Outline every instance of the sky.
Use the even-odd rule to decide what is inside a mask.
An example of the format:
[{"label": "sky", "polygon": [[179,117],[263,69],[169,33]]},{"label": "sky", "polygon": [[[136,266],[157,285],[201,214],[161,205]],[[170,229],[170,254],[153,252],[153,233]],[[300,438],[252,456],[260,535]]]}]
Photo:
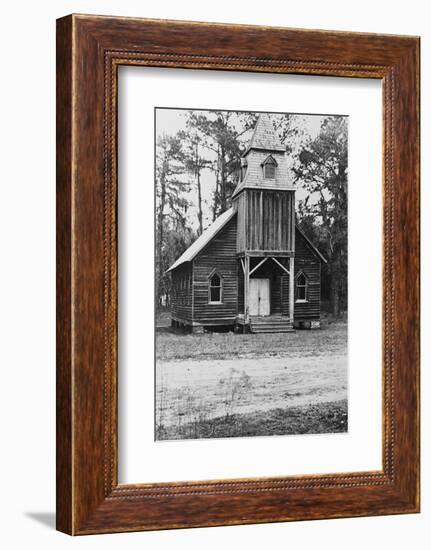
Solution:
[{"label": "sky", "polygon": [[[164,134],[171,135],[175,135],[178,131],[186,129],[186,115],[189,109],[155,108],[156,138]],[[313,139],[318,135],[320,128],[325,116],[295,113],[297,114],[292,113],[294,124],[301,130],[302,138],[295,143],[297,150],[306,139]],[[205,230],[210,224],[212,219],[211,215],[210,208],[215,187],[215,174],[209,170],[203,170],[201,176],[201,180],[203,204],[203,225]],[[191,186],[191,190],[188,194],[188,198],[192,205],[189,211],[190,218],[189,222],[195,231],[198,225],[197,216],[197,195],[196,186]],[[297,189],[295,195],[296,201],[304,199],[306,194],[300,185],[296,184]],[[246,142],[252,137],[253,129],[243,135]],[[215,159],[215,153],[208,152],[204,155],[210,159]],[[201,109],[194,112],[208,112]],[[233,119],[233,125],[235,125],[234,118]]]}]

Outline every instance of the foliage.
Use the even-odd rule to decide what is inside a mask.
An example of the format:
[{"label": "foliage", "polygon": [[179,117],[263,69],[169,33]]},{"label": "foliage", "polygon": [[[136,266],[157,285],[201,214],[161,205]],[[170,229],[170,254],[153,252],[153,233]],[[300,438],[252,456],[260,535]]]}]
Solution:
[{"label": "foliage", "polygon": [[233,415],[236,405],[240,402],[242,397],[252,388],[251,377],[244,371],[240,372],[236,369],[231,368],[228,376],[219,380],[218,385],[222,392],[223,396],[223,401],[225,408],[225,418],[228,419]]},{"label": "foliage", "polygon": [[189,115],[187,122],[187,129],[178,132],[178,137],[182,143],[182,149],[180,153],[180,158],[184,166],[184,170],[193,176],[197,190],[198,198],[198,237],[203,231],[203,220],[202,193],[201,174],[203,170],[211,165],[211,161],[205,158],[202,153],[202,145],[203,139],[195,126]]},{"label": "foliage", "polygon": [[344,117],[327,117],[323,123],[319,134],[315,139],[308,142],[299,154],[297,166],[293,168],[297,181],[301,182],[307,193],[306,198],[300,202],[297,211],[299,221],[302,228],[327,257],[328,261],[328,272],[330,291],[331,308],[334,315],[340,315],[342,311],[347,309],[347,185],[348,170],[347,122]]},{"label": "foliage", "polygon": [[213,195],[212,214],[213,221],[230,206],[230,200],[236,184],[240,158],[246,146],[240,138],[255,125],[257,118],[255,114],[226,111],[199,112],[189,111],[187,117],[188,128],[192,128],[201,138],[202,145],[208,152],[212,152],[213,161],[210,166],[216,177],[216,187]]},{"label": "foliage", "polygon": [[[159,306],[164,297],[169,296],[170,283],[165,271],[168,269],[172,253],[177,254],[181,249],[185,250],[192,240],[191,231],[187,224],[187,212],[189,205],[187,198],[189,186],[181,177],[184,171],[181,161],[181,140],[176,136],[161,135],[157,141],[156,152],[156,277],[156,294]],[[177,245],[174,249],[170,247],[173,243]]]},{"label": "foliage", "polygon": [[348,431],[348,414],[347,399],[341,400],[293,407],[275,408],[268,411],[254,411],[250,413],[236,413],[229,417],[224,416],[211,418],[207,415],[202,418],[196,419],[191,423],[165,426],[163,431],[157,433],[159,440],[223,438],[232,437],[256,437],[280,435],[315,434],[343,433]]}]

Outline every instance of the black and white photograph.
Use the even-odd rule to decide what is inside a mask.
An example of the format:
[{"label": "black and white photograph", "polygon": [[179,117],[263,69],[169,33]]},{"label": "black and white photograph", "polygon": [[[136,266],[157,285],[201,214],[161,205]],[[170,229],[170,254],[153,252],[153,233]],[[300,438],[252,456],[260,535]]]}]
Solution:
[{"label": "black and white photograph", "polygon": [[1,537],[3,549],[70,550],[75,540],[80,550],[181,550],[268,550],[286,545],[303,550],[360,550],[382,546],[395,550],[428,549],[431,518],[431,478],[425,466],[431,461],[431,369],[419,367],[431,363],[431,238],[431,165],[420,160],[431,147],[430,80],[431,30],[428,4],[419,0],[349,3],[340,0],[299,2],[200,1],[66,0],[39,3],[18,1],[2,5],[4,53],[2,100],[2,287],[2,472]]},{"label": "black and white photograph", "polygon": [[348,431],[347,350],[347,296],[348,116],[191,109],[155,108],[155,254],[156,352],[155,375],[155,441],[172,440],[334,433]]}]

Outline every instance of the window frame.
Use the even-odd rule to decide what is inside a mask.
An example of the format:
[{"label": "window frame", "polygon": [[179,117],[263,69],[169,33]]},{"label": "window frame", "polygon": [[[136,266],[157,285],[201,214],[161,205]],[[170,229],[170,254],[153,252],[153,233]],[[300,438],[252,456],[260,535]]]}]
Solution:
[{"label": "window frame", "polygon": [[[223,302],[223,278],[219,271],[215,268],[210,274],[208,277],[208,303],[209,305],[213,305],[222,304]],[[211,289],[213,288],[219,288],[220,290],[220,299],[219,301],[215,301],[211,299]],[[213,286],[212,283],[212,279],[214,275],[218,276],[220,281],[220,285],[218,286]]]},{"label": "window frame", "polygon": [[[295,277],[295,303],[307,303],[309,302],[308,295],[308,288],[309,284],[307,275],[301,270],[302,271],[299,271]],[[298,288],[304,288],[305,296],[305,298],[298,298]],[[303,276],[305,281],[305,285],[298,285],[298,281],[301,276]]]},{"label": "window frame", "polygon": [[[264,179],[275,179],[275,171],[276,167],[274,163],[269,162],[264,164]],[[271,169],[273,175],[271,176],[267,174],[267,170],[270,169]]]},{"label": "window frame", "polygon": [[[262,165],[263,171],[263,178],[266,179],[271,180],[275,180],[276,178],[276,169],[278,165],[277,161],[276,161],[272,155],[270,155],[263,161]],[[273,169],[273,176],[268,176],[266,171],[269,166]]]}]

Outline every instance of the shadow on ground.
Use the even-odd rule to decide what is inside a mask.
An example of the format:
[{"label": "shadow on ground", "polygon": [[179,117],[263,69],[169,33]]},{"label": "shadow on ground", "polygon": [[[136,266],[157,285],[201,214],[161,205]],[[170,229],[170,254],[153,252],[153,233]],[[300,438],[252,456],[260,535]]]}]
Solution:
[{"label": "shadow on ground", "polygon": [[55,529],[56,523],[56,517],[54,512],[25,512],[25,516],[51,529]]}]

